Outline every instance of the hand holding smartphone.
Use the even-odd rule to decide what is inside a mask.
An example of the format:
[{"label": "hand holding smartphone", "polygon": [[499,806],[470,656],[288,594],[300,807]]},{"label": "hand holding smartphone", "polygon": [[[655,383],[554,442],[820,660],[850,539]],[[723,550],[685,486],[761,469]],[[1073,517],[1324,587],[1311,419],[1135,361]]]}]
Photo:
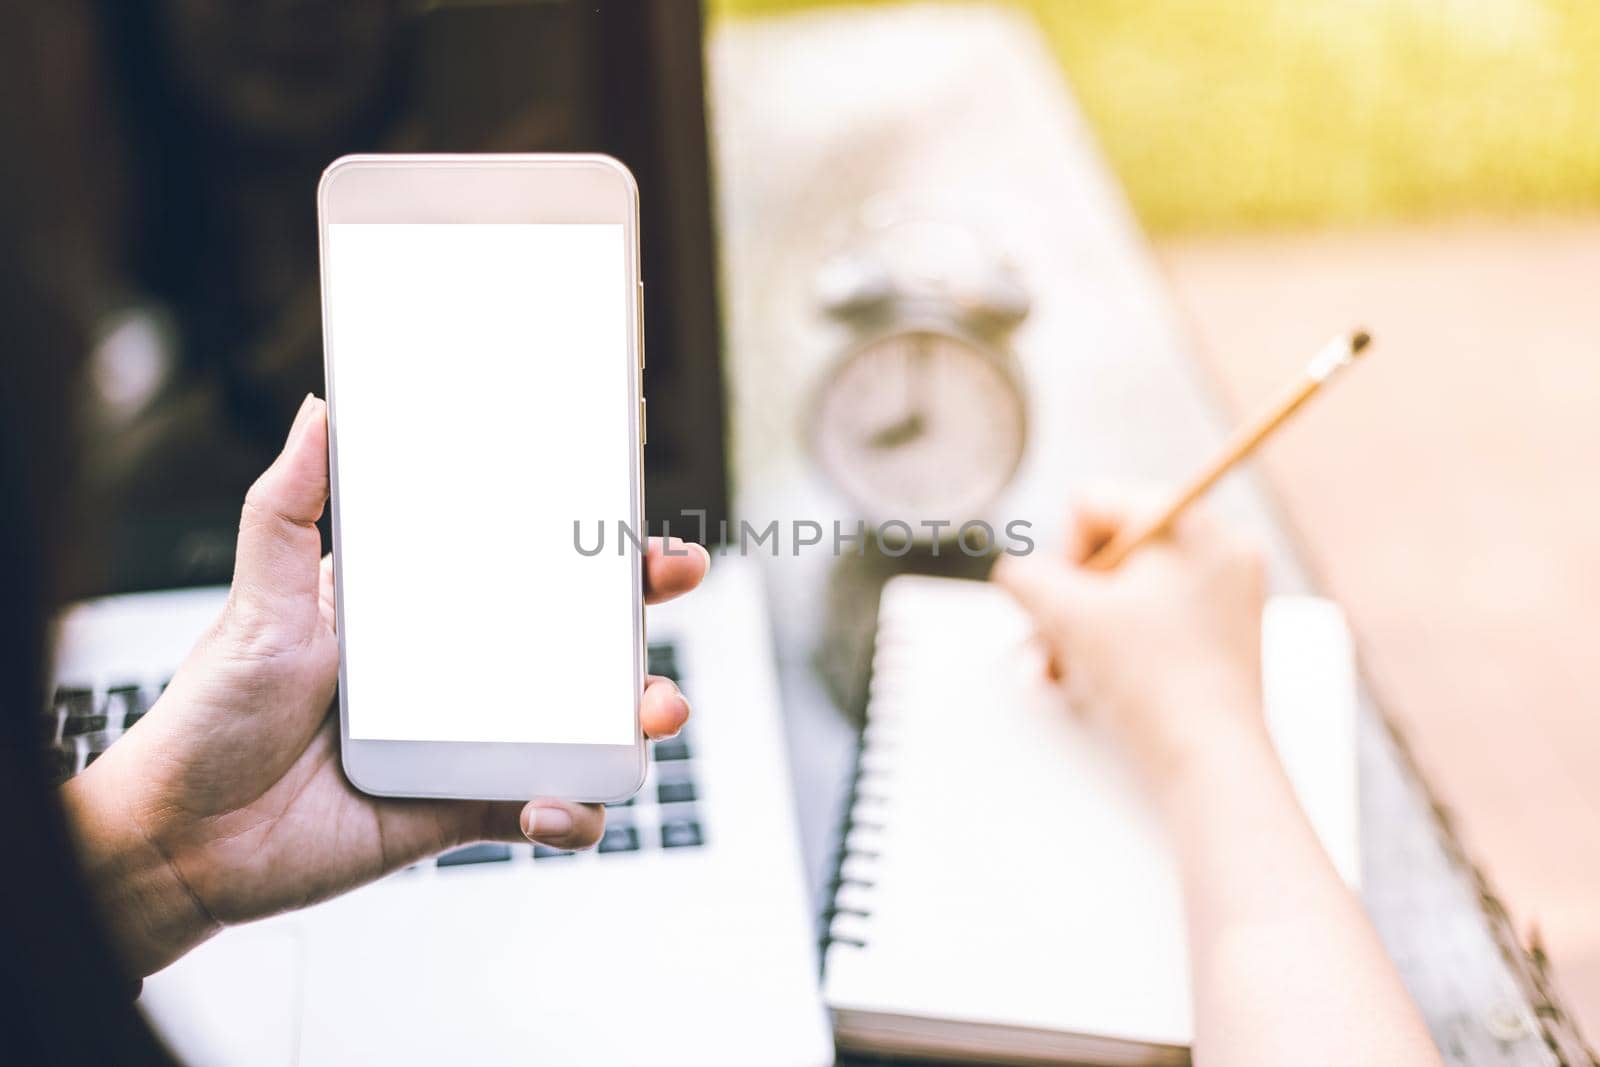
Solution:
[{"label": "hand holding smartphone", "polygon": [[350,156],[329,166],[318,192],[339,642],[342,758],[349,780],[364,792],[383,795],[517,800],[541,794],[604,802],[628,796],[642,783],[646,762],[638,711],[644,676],[641,552],[626,536],[593,556],[577,552],[574,523],[623,523],[642,540],[642,343],[636,187],[619,162],[593,154],[510,156]]}]

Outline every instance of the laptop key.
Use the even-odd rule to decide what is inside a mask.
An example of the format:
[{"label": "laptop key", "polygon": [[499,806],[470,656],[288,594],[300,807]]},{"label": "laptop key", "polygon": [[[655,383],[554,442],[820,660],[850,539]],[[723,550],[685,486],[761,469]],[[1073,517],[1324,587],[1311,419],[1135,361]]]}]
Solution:
[{"label": "laptop key", "polygon": [[663,823],[661,827],[661,843],[663,848],[695,847],[703,844],[703,836],[699,822],[693,819],[674,819]]},{"label": "laptop key", "polygon": [[72,737],[106,730],[108,723],[108,717],[104,714],[88,714],[84,715],[70,715],[65,719],[62,730],[62,737]]},{"label": "laptop key", "polygon": [[676,682],[681,681],[680,673],[676,659],[676,649],[671,643],[654,643],[648,646],[647,655],[649,673],[667,677]]},{"label": "laptop key", "polygon": [[636,828],[632,826],[615,826],[607,829],[597,847],[597,852],[604,853],[631,851],[637,851],[640,846],[639,836]]},{"label": "laptop key", "polygon": [[688,780],[660,781],[657,789],[658,801],[663,804],[690,802],[696,799],[696,793],[694,783]]},{"label": "laptop key", "polygon": [[569,850],[558,849],[539,844],[535,844],[532,852],[534,859],[538,860],[572,856],[576,854]]},{"label": "laptop key", "polygon": [[93,711],[93,691],[87,688],[62,686],[56,690],[53,703],[59,709],[65,711],[69,718],[79,716],[90,715]]},{"label": "laptop key", "polygon": [[485,843],[459,848],[441,855],[437,859],[437,866],[444,867],[504,861],[511,859],[511,847],[503,844]]},{"label": "laptop key", "polygon": [[656,742],[653,747],[654,758],[659,762],[680,761],[690,758],[690,751],[686,737],[681,735],[667,740]]}]

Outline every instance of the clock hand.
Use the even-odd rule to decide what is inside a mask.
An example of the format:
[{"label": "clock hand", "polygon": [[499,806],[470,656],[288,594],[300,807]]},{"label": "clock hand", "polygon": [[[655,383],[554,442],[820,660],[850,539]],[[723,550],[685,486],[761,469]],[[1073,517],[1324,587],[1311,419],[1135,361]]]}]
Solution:
[{"label": "clock hand", "polygon": [[929,338],[924,334],[915,334],[912,340],[911,356],[907,366],[909,410],[914,418],[921,421],[928,406],[928,380],[930,359]]},{"label": "clock hand", "polygon": [[928,338],[920,333],[908,338],[911,348],[906,361],[906,388],[908,412],[903,418],[874,432],[867,440],[867,446],[878,449],[889,449],[899,447],[916,439],[926,432],[927,391],[926,387],[929,359]]},{"label": "clock hand", "polygon": [[879,429],[866,438],[866,445],[875,449],[890,449],[899,447],[912,441],[921,436],[925,430],[925,421],[920,411],[914,411],[894,423]]}]

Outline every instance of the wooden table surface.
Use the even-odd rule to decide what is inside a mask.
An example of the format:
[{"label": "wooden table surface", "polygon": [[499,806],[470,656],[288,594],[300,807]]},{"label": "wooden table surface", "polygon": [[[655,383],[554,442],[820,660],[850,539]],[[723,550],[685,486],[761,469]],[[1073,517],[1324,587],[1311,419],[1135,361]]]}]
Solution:
[{"label": "wooden table surface", "polygon": [[1477,222],[1379,232],[1174,242],[1161,247],[1162,264],[1231,408],[1251,404],[1290,372],[1311,325],[1360,317],[1380,338],[1371,364],[1342,387],[1337,401],[1310,411],[1262,456],[1262,468],[1319,580],[1345,604],[1361,641],[1368,676],[1390,716],[1403,725],[1435,794],[1453,811],[1463,844],[1489,873],[1524,935],[1538,928],[1561,990],[1591,1043],[1600,1035],[1600,625],[1600,473],[1600,221],[1533,220],[1515,223]]},{"label": "wooden table surface", "polygon": [[[1076,487],[1100,479],[1174,480],[1217,440],[1223,423],[1152,259],[1055,66],[1027,20],[999,8],[928,6],[820,13],[722,25],[709,47],[739,512],[760,526],[770,519],[854,519],[805,458],[800,431],[806,398],[843,340],[814,311],[816,269],[844,242],[861,205],[876,194],[921,190],[987,236],[1016,261],[1037,304],[1017,340],[1033,403],[1031,452],[994,517],[1028,517],[1049,543]],[[1431,802],[1370,701],[1361,721],[1362,823],[1366,904],[1451,1064],[1524,1065],[1586,1062],[1575,1043],[1541,1024],[1532,976],[1508,941],[1508,925],[1486,920],[1479,885],[1435,820]],[[767,569],[808,870],[820,908],[853,752],[854,732],[831,700],[814,666],[828,623],[825,600],[832,560],[815,553],[772,560]],[[1233,476],[1216,494],[1217,504],[1269,538],[1276,589],[1304,589],[1306,576],[1266,499],[1247,476]]]}]

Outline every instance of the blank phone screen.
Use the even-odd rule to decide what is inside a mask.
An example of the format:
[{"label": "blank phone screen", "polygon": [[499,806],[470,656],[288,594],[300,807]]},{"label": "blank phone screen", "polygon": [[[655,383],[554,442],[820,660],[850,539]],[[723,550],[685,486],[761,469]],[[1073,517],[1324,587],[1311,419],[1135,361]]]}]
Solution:
[{"label": "blank phone screen", "polygon": [[[356,739],[475,742],[633,744],[636,730],[634,677],[637,551],[616,525],[631,519],[633,364],[628,345],[631,282],[621,224],[381,224],[329,224],[324,252],[325,324],[333,418],[345,698],[349,736]],[[607,530],[603,549],[594,554],[598,522]]]}]

